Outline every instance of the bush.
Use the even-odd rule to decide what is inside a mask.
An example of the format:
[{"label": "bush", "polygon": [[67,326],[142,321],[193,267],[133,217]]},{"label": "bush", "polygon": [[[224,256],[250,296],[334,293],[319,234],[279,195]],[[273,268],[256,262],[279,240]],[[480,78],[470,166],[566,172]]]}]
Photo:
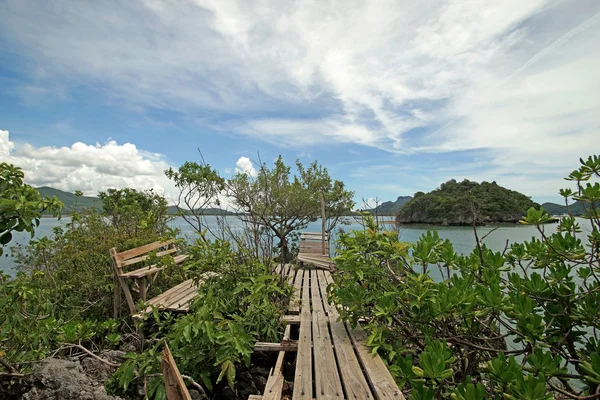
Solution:
[{"label": "bush", "polygon": [[[576,200],[588,205],[586,217],[590,224],[589,232],[584,233],[572,215],[561,220],[557,233],[546,235],[542,225],[550,217],[542,210],[530,209],[521,223],[536,225],[542,238],[511,246],[504,252],[494,252],[482,244],[467,255],[456,254],[450,242],[439,238],[436,232],[426,232],[415,245],[400,242],[396,233],[380,231],[370,219],[367,230],[340,237],[334,285],[329,288],[330,298],[337,305],[341,316],[355,325],[359,318],[367,319],[368,344],[388,361],[390,369],[402,387],[412,388],[410,399],[452,398],[457,399],[502,398],[540,400],[553,398],[551,392],[572,398],[596,395],[600,384],[600,348],[598,335],[600,303],[600,214],[595,205],[600,198],[600,158],[592,156],[567,178],[577,184],[574,190],[565,189],[560,192],[568,200]],[[439,268],[442,281],[434,281],[429,274],[430,268]]]}]

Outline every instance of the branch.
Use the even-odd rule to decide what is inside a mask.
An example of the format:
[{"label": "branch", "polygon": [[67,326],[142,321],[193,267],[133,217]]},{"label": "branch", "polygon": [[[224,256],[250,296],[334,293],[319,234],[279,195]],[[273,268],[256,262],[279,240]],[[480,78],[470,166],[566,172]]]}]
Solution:
[{"label": "branch", "polygon": [[84,352],[101,362],[111,367],[119,368],[118,367],[122,364],[116,364],[111,362],[96,355],[86,348],[78,344],[62,343],[61,342],[61,346],[72,347],[79,349]]},{"label": "branch", "polygon": [[2,358],[0,356],[0,365],[1,365],[6,369],[9,374],[12,374],[15,370],[15,368],[13,367],[6,361]]},{"label": "branch", "polygon": [[197,383],[192,377],[187,375],[181,374],[181,377],[189,381],[192,386],[199,391],[204,398],[208,398],[207,394],[206,393],[200,384]]}]

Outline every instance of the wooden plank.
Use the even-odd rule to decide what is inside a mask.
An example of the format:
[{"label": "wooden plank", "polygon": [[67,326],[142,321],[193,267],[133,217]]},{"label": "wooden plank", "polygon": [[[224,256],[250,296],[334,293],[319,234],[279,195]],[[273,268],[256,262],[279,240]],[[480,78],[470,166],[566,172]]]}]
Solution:
[{"label": "wooden plank", "polygon": [[282,267],[282,265],[281,264],[277,264],[277,266],[275,268],[274,273],[277,275],[281,275]]},{"label": "wooden plank", "polygon": [[334,349],[340,369],[342,383],[347,399],[373,399],[370,388],[366,380],[360,365],[349,336],[343,323],[338,320],[339,315],[335,307],[328,304],[326,300],[327,296],[326,289],[328,284],[332,283],[330,272],[318,271],[319,277],[319,285],[322,297],[325,301],[331,328],[331,332],[334,345]]},{"label": "wooden plank", "polygon": [[[129,288],[125,279],[118,275],[123,271],[119,266],[117,259],[117,255],[116,248],[111,248],[109,251],[112,261],[113,270],[120,286],[124,293],[126,298],[127,303],[130,309],[130,313],[133,314],[138,311],[134,301]],[[115,296],[115,301],[117,301],[117,296]]]},{"label": "wooden plank", "polygon": [[162,305],[163,308],[175,311],[187,311],[192,300],[196,297],[197,293],[197,287],[192,287],[187,291],[182,293],[178,296],[172,299],[166,300],[164,305]]},{"label": "wooden plank", "polygon": [[323,306],[321,294],[316,270],[311,270],[310,274],[311,278],[311,295],[313,311],[312,314],[312,338],[314,353],[314,368],[316,395],[316,399],[344,399],[343,391],[335,357],[333,350],[333,346],[329,331],[328,322]]},{"label": "wooden plank", "polygon": [[143,267],[139,269],[127,272],[120,275],[120,277],[127,279],[138,279],[150,275],[152,275],[166,268],[166,266],[157,267],[154,265],[151,266]]},{"label": "wooden plank", "polygon": [[254,351],[277,351],[281,352],[292,351],[297,351],[298,347],[298,341],[287,340],[289,341],[283,341],[280,343],[256,342],[254,346]]},{"label": "wooden plank", "polygon": [[253,394],[249,395],[248,400],[262,400],[263,398],[264,397],[260,395],[256,395]]},{"label": "wooden plank", "polygon": [[[301,237],[317,237],[320,239],[322,236],[322,232],[302,232],[301,235]],[[329,234],[325,233],[325,237],[328,238]]]},{"label": "wooden plank", "polygon": [[[136,257],[125,260],[119,264],[123,267],[138,263],[144,261],[149,258],[149,255],[145,255],[137,257]],[[155,253],[157,257],[162,257],[177,252],[177,248],[171,248],[166,250]]]},{"label": "wooden plank", "polygon": [[299,325],[301,317],[297,315],[284,315],[283,318],[284,322],[285,322],[289,325]]},{"label": "wooden plank", "polygon": [[[280,400],[282,394],[284,381],[283,370],[283,364],[285,356],[285,352],[281,351],[278,355],[277,361],[274,369],[272,370],[270,375],[265,386],[264,395],[264,400]],[[290,339],[291,331],[291,327],[289,324],[285,329],[283,337],[283,341],[287,341]]]},{"label": "wooden plank", "polygon": [[346,324],[352,342],[369,381],[374,391],[375,398],[379,400],[386,400],[390,399],[401,400],[406,400],[398,387],[382,359],[377,354],[373,355],[370,349],[363,344],[367,339],[367,334],[359,325],[353,330],[349,324]]},{"label": "wooden plank", "polygon": [[293,314],[297,314],[300,310],[300,306],[299,306],[302,287],[303,278],[306,270],[299,269],[295,277],[294,282],[294,291],[290,300],[289,308],[289,312]]},{"label": "wooden plank", "polygon": [[149,252],[168,245],[175,242],[175,239],[171,239],[166,241],[158,241],[142,246],[131,249],[118,253],[116,257],[118,261],[121,261],[136,257]]},{"label": "wooden plank", "polygon": [[165,341],[162,355],[161,368],[164,378],[166,396],[168,400],[191,400],[191,397],[184,383],[181,375],[166,342]]},{"label": "wooden plank", "polygon": [[310,275],[304,272],[303,277],[304,283],[302,287],[302,302],[301,321],[299,333],[298,347],[293,393],[293,400],[304,399],[312,400],[312,360],[311,337],[311,323],[310,300]]}]

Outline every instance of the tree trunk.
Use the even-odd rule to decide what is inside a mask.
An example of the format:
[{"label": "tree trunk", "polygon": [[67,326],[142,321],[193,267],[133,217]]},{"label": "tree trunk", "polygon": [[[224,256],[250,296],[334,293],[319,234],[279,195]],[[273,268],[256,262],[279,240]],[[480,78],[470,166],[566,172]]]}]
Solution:
[{"label": "tree trunk", "polygon": [[282,262],[285,263],[289,263],[291,260],[291,256],[287,240],[286,235],[282,236],[279,236],[279,246],[281,250],[281,254]]}]

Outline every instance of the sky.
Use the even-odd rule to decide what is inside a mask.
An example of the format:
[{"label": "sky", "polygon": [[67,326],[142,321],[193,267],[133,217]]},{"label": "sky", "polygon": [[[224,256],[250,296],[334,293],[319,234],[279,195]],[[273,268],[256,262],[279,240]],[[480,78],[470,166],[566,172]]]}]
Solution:
[{"label": "sky", "polygon": [[268,1],[192,0],[65,1],[0,0],[0,160],[23,167],[28,183],[92,195],[111,187],[153,188],[172,198],[177,191],[162,171],[202,157],[226,178],[241,170],[252,174],[259,159],[270,164],[280,153],[288,163],[318,161],[357,194],[355,198],[391,200],[420,191],[430,191],[449,179],[487,180],[524,193],[539,201],[560,201],[557,190],[568,185],[562,178],[578,166],[579,158],[600,153],[600,0],[411,1],[363,0]]}]

